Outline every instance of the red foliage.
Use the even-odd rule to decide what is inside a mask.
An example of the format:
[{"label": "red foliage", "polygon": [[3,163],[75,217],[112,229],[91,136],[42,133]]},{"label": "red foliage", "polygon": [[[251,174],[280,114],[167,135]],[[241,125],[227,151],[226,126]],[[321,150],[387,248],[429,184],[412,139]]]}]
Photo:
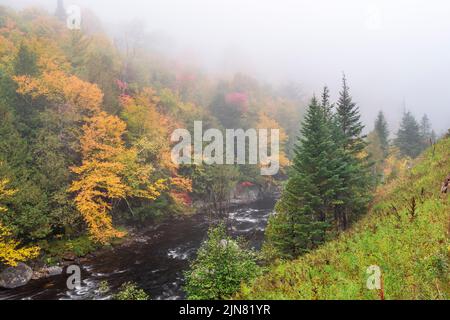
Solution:
[{"label": "red foliage", "polygon": [[245,106],[248,102],[248,96],[246,93],[238,92],[234,92],[226,95],[226,102],[229,104],[240,106]]},{"label": "red foliage", "polygon": [[247,182],[249,181],[245,182],[242,182],[240,185],[241,187],[246,188],[254,186],[255,185],[251,182]]},{"label": "red foliage", "polygon": [[196,80],[196,76],[193,74],[188,72],[185,72],[177,74],[176,79],[177,82],[180,83],[193,82]]},{"label": "red foliage", "polygon": [[171,194],[174,199],[179,202],[187,206],[191,206],[193,202],[191,197],[190,197],[189,193],[185,192],[172,192]]},{"label": "red foliage", "polygon": [[126,94],[121,94],[119,98],[119,100],[123,106],[125,106],[132,102],[133,102],[133,98],[130,96]]},{"label": "red foliage", "polygon": [[118,79],[116,79],[116,84],[117,86],[121,91],[123,93],[128,89],[128,85],[127,83],[122,81]]}]

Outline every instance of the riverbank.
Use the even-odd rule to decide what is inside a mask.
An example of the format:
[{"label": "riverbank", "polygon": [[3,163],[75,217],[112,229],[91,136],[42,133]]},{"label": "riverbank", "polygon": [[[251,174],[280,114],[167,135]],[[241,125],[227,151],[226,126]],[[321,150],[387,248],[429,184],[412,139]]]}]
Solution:
[{"label": "riverbank", "polygon": [[[210,216],[203,213],[198,213],[193,215],[172,217],[162,221],[157,225],[148,225],[134,231],[121,244],[107,248],[99,249],[83,258],[73,261],[63,262],[80,265],[82,273],[82,286],[74,290],[68,290],[66,286],[67,276],[64,269],[62,274],[30,281],[26,286],[11,290],[0,290],[0,299],[102,299],[107,298],[99,290],[101,282],[107,281],[113,293],[117,291],[123,283],[131,281],[135,283],[149,294],[152,299],[180,299],[184,298],[183,284],[184,278],[183,272],[189,268],[190,261],[195,258],[197,250],[205,238],[208,229],[211,223]],[[241,236],[245,237],[251,246],[259,250],[264,238],[264,231],[275,202],[274,200],[265,200],[230,210],[228,214],[231,232],[234,237]]]}]

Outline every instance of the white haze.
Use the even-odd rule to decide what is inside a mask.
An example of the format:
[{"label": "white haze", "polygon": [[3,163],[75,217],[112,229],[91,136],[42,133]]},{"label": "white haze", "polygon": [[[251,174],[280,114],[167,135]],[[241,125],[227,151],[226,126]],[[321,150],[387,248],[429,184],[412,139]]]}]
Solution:
[{"label": "white haze", "polygon": [[[418,119],[426,112],[438,133],[446,131],[450,126],[450,2],[442,0],[420,1],[416,0],[374,1],[352,0],[187,0],[66,0],[65,5],[76,4],[91,9],[108,26],[117,25],[137,19],[145,22],[147,31],[165,35],[171,50],[180,53],[186,53],[186,60],[196,56],[195,62],[212,71],[229,72],[242,71],[275,85],[291,81],[299,83],[305,95],[311,96],[327,83],[336,99],[339,90],[342,71],[347,74],[353,96],[362,110],[364,120],[370,128],[379,109],[385,112],[392,128],[396,128],[405,108],[412,111]],[[40,5],[53,12],[57,0],[0,0],[0,4],[21,8],[28,5]]]}]

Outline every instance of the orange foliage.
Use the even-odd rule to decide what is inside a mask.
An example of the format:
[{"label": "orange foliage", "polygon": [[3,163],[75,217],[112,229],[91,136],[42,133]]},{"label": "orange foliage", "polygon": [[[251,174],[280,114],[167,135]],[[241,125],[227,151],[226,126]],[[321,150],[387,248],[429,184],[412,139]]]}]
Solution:
[{"label": "orange foliage", "polygon": [[77,208],[84,218],[88,226],[92,238],[101,243],[106,243],[111,239],[117,237],[121,237],[125,234],[116,230],[112,224],[112,219],[109,212],[112,207],[111,203],[113,199],[125,198],[129,188],[123,184],[120,174],[124,169],[124,165],[117,161],[118,156],[125,151],[122,136],[125,130],[125,125],[121,120],[114,116],[109,116],[102,112],[98,116],[94,116],[83,128],[84,135],[81,139],[81,146],[83,158],[82,165],[71,170],[79,175],[79,179],[73,183],[69,191],[77,193],[75,200]]},{"label": "orange foliage", "polygon": [[190,192],[192,192],[192,180],[187,178],[181,177],[173,177],[175,178],[171,178],[171,183],[173,187],[181,191]]},{"label": "orange foliage", "polygon": [[152,184],[150,182],[150,175],[153,171],[152,168],[138,163],[136,149],[126,149],[122,137],[125,133],[126,124],[117,117],[102,112],[91,118],[83,128],[83,135],[80,142],[83,159],[81,166],[72,169],[80,178],[73,183],[69,191],[76,193],[75,201],[77,208],[84,218],[89,228],[90,233],[93,239],[101,243],[106,243],[113,238],[120,237],[124,235],[113,227],[112,218],[109,213],[112,208],[112,201],[131,197],[138,197],[153,200],[157,198],[165,187],[165,181],[159,180]]},{"label": "orange foliage", "polygon": [[27,76],[16,76],[14,79],[18,85],[17,93],[24,95],[29,95],[34,99],[43,96],[52,102],[59,105],[64,104],[68,104],[78,109],[81,114],[88,116],[98,113],[101,109],[101,105],[103,98],[103,94],[97,85],[86,82],[75,76],[69,76],[62,71],[44,72],[39,78],[34,78]]}]

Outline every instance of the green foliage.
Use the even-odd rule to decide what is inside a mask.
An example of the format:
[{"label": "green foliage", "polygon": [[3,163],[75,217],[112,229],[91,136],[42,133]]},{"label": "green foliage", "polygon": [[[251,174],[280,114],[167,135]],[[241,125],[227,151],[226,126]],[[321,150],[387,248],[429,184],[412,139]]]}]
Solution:
[{"label": "green foliage", "polygon": [[344,77],[343,86],[337,106],[336,114],[333,114],[333,107],[329,101],[329,93],[328,88],[324,89],[321,105],[313,97],[303,123],[299,143],[294,150],[295,155],[287,184],[284,189],[282,197],[276,207],[277,215],[270,220],[266,234],[268,242],[266,246],[279,251],[281,258],[293,258],[306,253],[315,248],[329,238],[335,231],[344,230],[364,211],[368,202],[371,182],[369,172],[369,162],[365,153],[366,143],[363,138],[362,133],[363,127],[360,121],[359,110],[353,102]]},{"label": "green foliage", "polygon": [[234,240],[226,234],[226,227],[222,224],[209,230],[207,241],[200,247],[196,260],[192,263],[191,268],[186,274],[186,284],[185,289],[190,300],[213,300],[226,299],[239,290],[241,283],[248,281],[257,276],[260,270],[256,262],[256,256],[254,252],[243,248],[243,244],[241,240]]},{"label": "green foliage", "polygon": [[381,149],[382,149],[384,158],[388,157],[389,149],[389,132],[388,125],[383,112],[381,111],[380,111],[375,122],[375,130],[374,130],[379,140],[379,142]]},{"label": "green foliage", "polygon": [[[300,106],[247,76],[238,74],[229,80],[217,81],[192,68],[184,68],[184,62],[174,69],[172,61],[148,48],[140,46],[142,36],[139,24],[126,32],[125,39],[120,39],[114,44],[100,28],[83,27],[80,31],[69,30],[53,16],[40,10],[31,9],[16,13],[12,10],[0,8],[0,25],[3,31],[0,37],[0,159],[4,164],[3,173],[19,191],[7,204],[9,209],[0,219],[11,228],[14,235],[26,241],[51,241],[61,235],[72,237],[83,234],[86,225],[74,205],[73,197],[66,191],[76,177],[70,168],[77,167],[82,163],[80,137],[86,118],[101,110],[120,116],[127,124],[127,131],[122,138],[127,148],[136,149],[136,162],[152,171],[151,178],[171,180],[179,177],[177,168],[170,160],[169,134],[175,127],[182,126],[191,129],[195,120],[202,120],[207,128],[242,128],[257,127],[259,112],[267,113],[273,122],[287,128],[290,134],[289,143],[293,144],[297,129]],[[232,190],[239,181],[250,181],[259,187],[276,185],[275,181],[261,178],[258,166],[206,167],[202,172],[192,173],[194,190],[176,190],[176,186],[169,186],[155,202],[138,199],[109,203],[114,219],[131,219],[140,221],[186,210],[178,199],[205,199],[217,211],[222,212]],[[143,173],[130,166],[127,177]],[[92,16],[86,12],[86,24],[92,23]],[[57,17],[62,17],[60,4]],[[124,101],[135,101],[130,106]]]},{"label": "green foliage", "polygon": [[448,300],[450,296],[450,275],[449,271],[450,253],[450,243],[447,232],[450,207],[449,195],[440,194],[439,183],[448,175],[450,159],[450,139],[447,138],[422,155],[405,178],[401,178],[381,188],[368,215],[337,239],[302,257],[298,260],[273,266],[269,272],[248,285],[244,285],[239,294],[234,298],[246,299],[380,299],[381,291],[367,289],[366,283],[368,278],[367,270],[369,266],[376,265],[381,268],[385,299],[437,299]]},{"label": "green foliage", "polygon": [[145,292],[145,291],[139,288],[135,283],[131,282],[127,282],[123,284],[122,285],[118,293],[117,293],[113,296],[113,300],[122,300],[129,301],[148,300],[151,298]]},{"label": "green foliage", "polygon": [[423,148],[423,142],[420,130],[420,126],[414,117],[411,112],[405,112],[403,116],[400,128],[397,133],[397,137],[395,141],[395,145],[400,149],[401,155],[406,157],[415,158],[422,152]]},{"label": "green foliage", "polygon": [[14,70],[16,75],[28,75],[32,76],[38,73],[37,64],[37,58],[35,53],[28,48],[25,44],[21,44],[19,51],[16,58],[14,62]]},{"label": "green foliage", "polygon": [[373,186],[370,171],[370,164],[366,150],[367,144],[365,140],[365,136],[362,134],[364,127],[360,119],[361,115],[359,109],[352,99],[345,76],[343,77],[343,85],[337,105],[336,113],[338,129],[334,135],[337,145],[343,148],[343,156],[339,163],[343,164],[339,175],[342,180],[342,187],[335,199],[342,205],[337,206],[335,211],[336,219],[341,230],[347,229],[352,221],[356,221],[362,213],[364,213],[370,200],[370,195]]},{"label": "green foliage", "polygon": [[59,261],[68,255],[74,255],[77,257],[84,257],[89,254],[93,252],[100,247],[86,235],[84,235],[79,237],[71,239],[65,238],[57,240],[47,241],[42,241],[38,242],[43,251],[45,251],[44,259],[50,264]]},{"label": "green foliage", "polygon": [[98,292],[103,295],[108,293],[109,291],[110,293],[110,287],[108,281],[104,280],[99,283]]},{"label": "green foliage", "polygon": [[222,213],[225,208],[225,202],[227,201],[231,191],[238,181],[240,177],[240,173],[236,166],[230,165],[203,165],[199,166],[193,165],[191,166],[185,166],[181,171],[182,174],[192,179],[193,181],[193,195],[198,199],[200,199],[210,206],[218,213]]},{"label": "green foliage", "polygon": [[383,173],[385,158],[385,153],[382,146],[378,133],[375,131],[369,133],[367,139],[368,145],[366,149],[369,155],[369,159],[373,162],[372,171],[372,175],[374,180],[374,184],[377,184],[383,181],[384,177],[384,171]]},{"label": "green foliage", "polygon": [[374,184],[380,183],[386,180],[384,173],[385,161],[390,154],[390,150],[389,135],[388,125],[383,112],[380,111],[375,121],[374,130],[368,135],[367,140],[367,145],[366,149],[368,153],[370,161],[372,162],[372,173]]},{"label": "green foliage", "polygon": [[280,251],[281,256],[292,258],[309,251],[325,240],[326,232],[332,222],[335,196],[340,187],[340,181],[338,172],[339,166],[339,157],[334,156],[339,149],[334,142],[329,118],[323,104],[319,105],[315,98],[311,102],[302,127],[300,143],[294,150],[295,156],[289,178],[281,199],[277,205],[276,210],[279,214],[271,219],[268,232],[266,233],[268,241]]},{"label": "green foliage", "polygon": [[432,131],[432,127],[429,119],[427,115],[425,113],[421,120],[420,127],[420,134],[422,137],[423,141],[425,144],[429,143],[429,140],[432,139],[433,134]]}]

